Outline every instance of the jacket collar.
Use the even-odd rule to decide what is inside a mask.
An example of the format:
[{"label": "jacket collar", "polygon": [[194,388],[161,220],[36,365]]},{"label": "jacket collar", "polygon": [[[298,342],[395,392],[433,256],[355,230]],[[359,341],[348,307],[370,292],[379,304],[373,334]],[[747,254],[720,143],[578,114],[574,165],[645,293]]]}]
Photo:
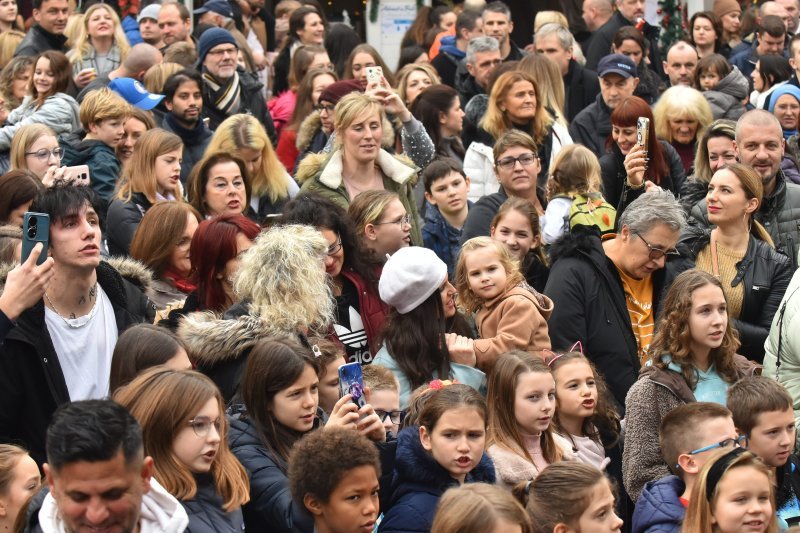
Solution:
[{"label": "jacket collar", "polygon": [[52,33],[47,31],[42,27],[38,24],[35,24],[31,30],[32,31],[38,33],[53,49],[61,51],[65,48],[67,40],[68,40],[66,36]]},{"label": "jacket collar", "polygon": [[[415,169],[401,163],[382,148],[379,152],[376,164],[383,174],[391,180],[401,185],[408,183],[416,174]],[[343,185],[343,152],[340,148],[332,154],[321,173],[319,180],[322,184],[332,189],[337,189]]]}]

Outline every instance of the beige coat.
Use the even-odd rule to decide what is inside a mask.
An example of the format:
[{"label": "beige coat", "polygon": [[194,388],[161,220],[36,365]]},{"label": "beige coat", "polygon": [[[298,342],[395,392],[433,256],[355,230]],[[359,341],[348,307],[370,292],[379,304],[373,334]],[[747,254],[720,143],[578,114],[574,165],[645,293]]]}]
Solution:
[{"label": "beige coat", "polygon": [[544,295],[532,292],[522,286],[512,288],[499,296],[483,305],[476,314],[475,321],[480,337],[474,344],[478,367],[488,374],[498,356],[513,349],[518,349],[542,356],[542,350],[551,348],[547,322],[554,305],[551,299]]}]

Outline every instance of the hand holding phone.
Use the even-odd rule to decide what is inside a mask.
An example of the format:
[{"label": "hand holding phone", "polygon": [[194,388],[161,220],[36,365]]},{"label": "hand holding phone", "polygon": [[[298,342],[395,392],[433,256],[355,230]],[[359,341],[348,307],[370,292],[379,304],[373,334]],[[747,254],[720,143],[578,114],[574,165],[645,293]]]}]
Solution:
[{"label": "hand holding phone", "polygon": [[49,228],[50,222],[48,214],[31,212],[25,212],[23,222],[23,230],[21,254],[21,263],[25,263],[30,255],[36,243],[42,243],[42,249],[36,262],[37,265],[41,265],[46,260],[48,255],[49,235]]},{"label": "hand holding phone", "polygon": [[353,403],[360,409],[367,404],[365,393],[362,370],[359,363],[351,363],[340,366],[338,370],[339,374],[340,397],[347,395],[351,395]]},{"label": "hand holding phone", "polygon": [[383,67],[378,66],[366,67],[366,71],[367,81],[368,86],[378,86],[382,84],[383,75],[382,68]]},{"label": "hand holding phone", "polygon": [[64,167],[63,176],[63,180],[69,182],[74,186],[88,186],[90,183],[90,176],[89,167],[86,165],[78,165],[74,166]]}]

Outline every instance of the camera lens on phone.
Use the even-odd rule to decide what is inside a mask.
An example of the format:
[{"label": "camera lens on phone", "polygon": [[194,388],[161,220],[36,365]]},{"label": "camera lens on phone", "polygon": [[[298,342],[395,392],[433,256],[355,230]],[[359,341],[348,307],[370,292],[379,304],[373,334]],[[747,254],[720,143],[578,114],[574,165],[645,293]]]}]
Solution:
[{"label": "camera lens on phone", "polygon": [[34,239],[37,235],[37,228],[34,226],[32,226],[28,228],[28,234],[29,238]]}]

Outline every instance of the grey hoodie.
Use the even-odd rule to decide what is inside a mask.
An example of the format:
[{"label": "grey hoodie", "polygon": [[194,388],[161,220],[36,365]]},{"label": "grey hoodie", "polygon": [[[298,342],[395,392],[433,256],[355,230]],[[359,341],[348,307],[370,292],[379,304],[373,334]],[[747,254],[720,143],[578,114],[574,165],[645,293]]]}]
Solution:
[{"label": "grey hoodie", "polygon": [[733,70],[718,83],[714,89],[706,91],[702,93],[710,104],[714,119],[724,119],[737,120],[746,111],[743,103],[749,92],[749,83],[747,79],[736,66],[733,66]]},{"label": "grey hoodie", "polygon": [[25,125],[35,123],[41,123],[50,127],[57,136],[75,131],[80,129],[79,112],[79,105],[75,99],[64,93],[57,93],[45,99],[41,107],[36,108],[35,102],[30,95],[25,97],[21,105],[10,113],[5,126],[0,129],[0,150],[9,150],[12,140],[19,128]]}]

